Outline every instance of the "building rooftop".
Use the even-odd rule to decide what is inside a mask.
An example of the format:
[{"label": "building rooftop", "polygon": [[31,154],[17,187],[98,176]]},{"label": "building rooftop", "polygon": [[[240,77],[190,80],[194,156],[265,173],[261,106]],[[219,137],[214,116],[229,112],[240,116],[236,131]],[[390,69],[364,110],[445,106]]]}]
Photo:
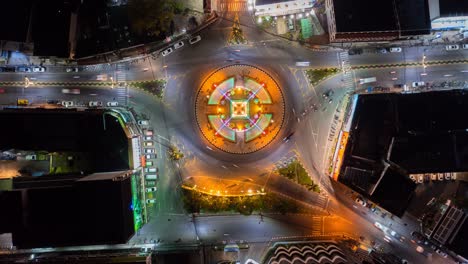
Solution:
[{"label": "building rooftop", "polygon": [[[409,179],[407,175],[411,173],[455,172],[468,170],[468,120],[460,117],[468,115],[468,95],[462,90],[408,94],[368,94],[359,96],[351,128],[358,128],[351,131],[343,165],[338,180],[353,189],[370,198],[387,210],[397,215],[404,212],[399,209],[406,208],[415,186]],[[395,193],[399,193],[399,197],[392,197]]]},{"label": "building rooftop", "polygon": [[468,1],[452,0],[439,0],[440,15],[443,17],[456,16],[468,16]]},{"label": "building rooftop", "polygon": [[28,29],[30,24],[32,12],[32,4],[33,0],[24,0],[20,1],[2,1],[1,5],[2,13],[2,21],[9,21],[8,27],[4,25],[0,26],[0,40],[10,41],[25,42],[27,41]]},{"label": "building rooftop", "polygon": [[[134,232],[131,188],[131,177],[121,177],[117,179],[111,179],[107,177],[101,180],[95,175],[90,175],[92,180],[71,182],[67,180],[67,185],[48,187],[43,185],[39,188],[32,187],[12,190],[0,193],[0,210],[10,217],[3,217],[0,221],[3,230],[13,234],[13,245],[19,248],[54,247],[101,244],[112,244],[125,243]],[[12,181],[23,181],[23,178],[16,178]],[[55,176],[56,180],[60,180],[60,176]],[[46,182],[51,179],[42,178]],[[22,209],[15,211],[15,207]]]},{"label": "building rooftop", "polygon": [[430,30],[429,6],[426,0],[404,0],[400,1],[388,0],[372,1],[374,0],[333,0],[336,28],[337,33],[355,33],[360,32],[364,35],[353,35],[354,38],[363,38],[370,37],[362,32],[374,32],[381,35],[399,31],[402,36],[409,35],[428,34]]}]

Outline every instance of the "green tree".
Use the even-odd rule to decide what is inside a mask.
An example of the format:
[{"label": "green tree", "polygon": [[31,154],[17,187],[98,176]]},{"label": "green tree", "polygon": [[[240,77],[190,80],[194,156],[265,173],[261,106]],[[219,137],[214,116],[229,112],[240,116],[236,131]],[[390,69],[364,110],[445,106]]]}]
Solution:
[{"label": "green tree", "polygon": [[134,31],[141,35],[148,35],[157,36],[169,32],[175,12],[180,13],[183,7],[178,2],[171,0],[130,0],[128,6],[130,22]]}]

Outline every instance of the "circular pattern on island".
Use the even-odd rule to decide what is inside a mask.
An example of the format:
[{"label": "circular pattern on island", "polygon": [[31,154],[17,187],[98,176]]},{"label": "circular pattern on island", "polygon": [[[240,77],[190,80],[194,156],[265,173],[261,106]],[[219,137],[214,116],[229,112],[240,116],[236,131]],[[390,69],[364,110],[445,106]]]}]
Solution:
[{"label": "circular pattern on island", "polygon": [[285,110],[285,103],[282,91],[276,81],[266,72],[256,67],[248,65],[231,65],[219,69],[212,73],[204,82],[198,91],[195,105],[196,117],[199,128],[206,139],[217,148],[229,153],[242,154],[252,153],[263,148],[274,140],[280,131],[284,120]]}]

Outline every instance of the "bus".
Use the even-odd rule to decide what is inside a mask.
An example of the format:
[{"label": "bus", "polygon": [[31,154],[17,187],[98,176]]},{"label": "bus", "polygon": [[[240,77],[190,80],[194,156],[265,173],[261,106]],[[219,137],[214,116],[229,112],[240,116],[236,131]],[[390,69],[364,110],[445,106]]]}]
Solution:
[{"label": "bus", "polygon": [[359,81],[360,84],[363,84],[375,82],[377,81],[376,78],[377,77],[369,77],[367,78],[361,78]]}]

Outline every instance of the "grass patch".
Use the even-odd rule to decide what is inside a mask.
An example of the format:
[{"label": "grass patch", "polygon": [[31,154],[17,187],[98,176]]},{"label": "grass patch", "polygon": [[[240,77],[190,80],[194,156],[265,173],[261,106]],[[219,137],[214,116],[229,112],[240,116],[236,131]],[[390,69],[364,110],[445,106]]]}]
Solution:
[{"label": "grass patch", "polygon": [[272,212],[278,212],[283,214],[290,213],[298,213],[300,208],[299,204],[292,200],[282,198],[277,195],[269,193],[262,195],[235,197],[218,196],[205,194],[195,191],[184,189],[182,189],[184,206],[188,213],[198,213],[203,212],[214,213],[223,212],[240,213],[246,215],[251,215],[254,211],[267,213]]},{"label": "grass patch", "polygon": [[319,83],[321,81],[329,77],[338,73],[340,69],[336,68],[328,68],[326,69],[316,69],[306,70],[306,74],[310,83],[313,85],[315,85]]},{"label": "grass patch", "polygon": [[142,89],[156,96],[160,99],[162,99],[165,86],[166,82],[165,80],[160,79],[158,80],[154,80],[147,82],[140,82],[130,83],[130,86]]},{"label": "grass patch", "polygon": [[320,193],[320,189],[318,185],[314,183],[314,182],[309,176],[302,164],[297,161],[294,161],[290,163],[285,167],[277,169],[277,173],[292,180],[297,183],[304,186],[310,190],[314,191],[315,192]]}]

